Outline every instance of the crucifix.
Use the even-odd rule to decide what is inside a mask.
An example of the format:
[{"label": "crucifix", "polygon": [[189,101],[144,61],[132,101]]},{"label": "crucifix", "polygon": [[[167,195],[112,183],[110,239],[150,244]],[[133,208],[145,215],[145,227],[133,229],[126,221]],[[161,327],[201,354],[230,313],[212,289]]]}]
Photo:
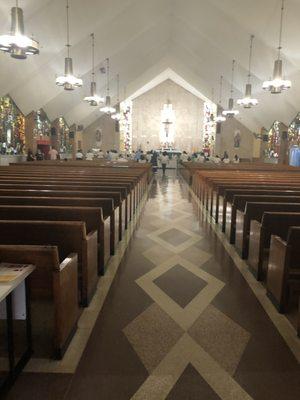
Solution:
[{"label": "crucifix", "polygon": [[166,138],[168,142],[169,134],[169,129],[171,124],[172,126],[173,122],[167,119],[168,120],[163,121],[166,137]]}]

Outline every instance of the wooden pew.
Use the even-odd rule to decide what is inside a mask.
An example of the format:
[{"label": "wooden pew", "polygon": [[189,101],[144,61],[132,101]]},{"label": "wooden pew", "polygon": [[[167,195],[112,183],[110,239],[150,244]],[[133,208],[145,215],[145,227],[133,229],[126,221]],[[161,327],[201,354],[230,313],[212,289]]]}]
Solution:
[{"label": "wooden pew", "polygon": [[64,259],[71,253],[78,253],[78,267],[79,279],[78,286],[81,305],[86,306],[88,305],[96,289],[98,281],[97,254],[97,230],[87,235],[85,223],[76,221],[14,221],[0,220],[0,244],[43,245],[49,245],[58,246],[60,257]]},{"label": "wooden pew", "polygon": [[[216,223],[222,222],[223,214],[223,208],[226,215],[227,200],[225,197],[225,191],[238,190],[284,190],[300,190],[300,185],[293,185],[281,183],[274,184],[273,182],[265,182],[262,184],[254,184],[250,183],[244,184],[246,183],[240,184],[219,184],[215,189],[214,193],[213,202],[211,206],[211,214],[214,219]],[[225,231],[225,228],[222,229]]]},{"label": "wooden pew", "polygon": [[222,231],[225,232],[230,239],[231,244],[232,242],[232,234],[234,234],[235,222],[235,217],[234,202],[238,196],[273,196],[300,196],[300,186],[298,189],[294,190],[283,188],[273,190],[257,189],[241,189],[225,190],[223,205],[223,212]]},{"label": "wooden pew", "polygon": [[267,280],[267,295],[278,309],[281,312],[286,312],[288,308],[290,298],[295,290],[300,291],[300,269],[299,265],[300,255],[300,227],[290,227],[288,233],[286,240],[283,239],[278,236],[272,236],[271,241]]},{"label": "wooden pew", "polygon": [[58,248],[53,246],[7,245],[0,245],[0,262],[27,264],[33,264],[36,268],[29,280],[31,299],[31,312],[33,349],[35,354],[48,357],[62,358],[77,328],[77,322],[79,314],[78,297],[78,267],[77,254],[70,253],[65,257],[59,253]]},{"label": "wooden pew", "polygon": [[300,298],[299,296],[299,300],[298,313],[298,320],[297,331],[299,338],[300,336]]},{"label": "wooden pew", "polygon": [[116,225],[115,240],[116,244],[122,240],[123,234],[127,226],[127,222],[126,203],[122,201],[120,193],[117,191],[103,191],[102,188],[81,187],[70,184],[71,186],[65,185],[21,184],[17,185],[13,184],[9,185],[0,185],[0,195],[6,195],[8,192],[13,194],[22,195],[24,191],[28,192],[30,189],[30,196],[54,196],[57,192],[59,197],[83,197],[106,198],[104,199],[112,198],[114,206],[114,218]]},{"label": "wooden pew", "polygon": [[[275,235],[280,237],[284,240],[287,240],[288,231],[290,226],[300,226],[300,204],[277,204],[282,207],[275,207],[278,206],[274,204],[268,208],[269,212],[266,207],[260,223],[259,221],[259,217],[251,221],[250,236],[248,264],[251,270],[258,280],[265,280],[267,273],[267,269],[271,239],[271,235]],[[279,208],[285,211],[280,212]]]},{"label": "wooden pew", "polygon": [[247,202],[246,204],[244,214],[237,210],[236,226],[236,230],[235,247],[237,251],[243,259],[247,259],[249,252],[249,242],[251,222],[252,220],[261,221],[263,216],[264,212],[272,211],[277,212],[275,211],[284,212],[284,211],[291,212],[300,212],[300,200],[298,204],[297,200],[295,203],[291,203],[287,202],[286,203],[268,202],[260,203],[262,202]]},{"label": "wooden pew", "polygon": [[211,193],[208,200],[208,208],[212,216],[215,216],[216,210],[216,203],[220,204],[222,199],[224,203],[224,196],[225,190],[264,190],[278,190],[284,188],[294,190],[300,190],[300,179],[294,180],[296,179],[289,180],[286,178],[280,178],[272,179],[272,176],[269,175],[257,180],[255,177],[245,177],[245,179],[233,180],[229,180],[213,181],[211,185]]},{"label": "wooden pew", "polygon": [[32,177],[28,178],[19,180],[15,178],[6,181],[0,179],[0,189],[17,189],[48,190],[58,190],[62,191],[66,190],[73,191],[94,191],[101,192],[103,197],[110,198],[109,194],[114,198],[115,206],[120,208],[119,213],[120,226],[119,231],[120,240],[122,240],[122,233],[128,226],[128,222],[132,215],[133,214],[131,196],[128,192],[128,188],[119,184],[105,183],[105,186],[101,183],[97,181],[87,181],[79,182],[76,180],[51,180],[44,178],[37,179]]},{"label": "wooden pew", "polygon": [[296,203],[300,202],[300,196],[294,195],[290,195],[287,193],[282,192],[280,195],[268,195],[270,196],[262,195],[235,195],[233,201],[231,212],[231,222],[227,230],[226,228],[226,233],[229,238],[231,244],[235,244],[236,232],[236,226],[238,225],[240,230],[243,225],[243,217],[245,209],[247,203],[259,202],[280,203]]},{"label": "wooden pew", "polygon": [[[120,225],[117,218],[118,214],[115,210],[114,206],[114,202],[111,198],[85,197],[74,197],[68,192],[48,192],[42,193],[39,191],[29,191],[23,190],[14,191],[12,190],[4,192],[0,190],[0,204],[7,205],[11,204],[18,205],[30,205],[65,206],[95,207],[99,207],[103,211],[105,238],[105,243],[110,243],[110,255],[114,255],[118,241],[119,236],[117,227]],[[64,193],[66,197],[61,196]]]},{"label": "wooden pew", "polygon": [[104,223],[102,209],[94,207],[77,207],[47,206],[25,205],[0,205],[0,220],[27,220],[50,221],[80,221],[85,222],[87,234],[97,231],[98,235],[98,273],[102,275],[104,274],[105,263],[109,258],[110,253],[109,246],[106,246],[106,255],[105,252],[104,227]]},{"label": "wooden pew", "polygon": [[242,185],[246,183],[250,185],[255,184],[259,187],[263,186],[265,183],[272,182],[272,184],[280,183],[293,185],[294,184],[299,184],[300,178],[299,180],[298,174],[289,174],[267,173],[257,171],[259,172],[245,173],[236,175],[228,177],[228,173],[221,175],[208,177],[204,182],[200,191],[199,196],[202,202],[206,207],[208,209],[213,197],[217,187],[221,184],[240,184]]}]

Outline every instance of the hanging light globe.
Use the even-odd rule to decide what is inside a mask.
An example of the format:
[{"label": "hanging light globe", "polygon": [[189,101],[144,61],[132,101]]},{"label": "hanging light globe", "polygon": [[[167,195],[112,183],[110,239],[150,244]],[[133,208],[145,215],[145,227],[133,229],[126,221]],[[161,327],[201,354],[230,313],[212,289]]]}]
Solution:
[{"label": "hanging light globe", "polygon": [[115,113],[116,111],[116,109],[115,108],[111,106],[111,98],[108,94],[108,96],[106,96],[105,104],[104,106],[100,108],[100,111],[104,113],[109,115]]},{"label": "hanging light globe", "polygon": [[221,123],[226,121],[226,117],[222,114],[222,99],[223,81],[223,77],[221,74],[220,78],[219,87],[220,87],[219,98],[219,102],[217,106],[216,115],[215,119],[214,119],[216,123]]},{"label": "hanging light globe", "polygon": [[120,100],[119,101],[120,95],[120,78],[118,73],[117,75],[117,100],[116,111],[111,116],[111,118],[117,121],[120,121],[121,117],[121,113]]},{"label": "hanging light globe", "polygon": [[10,53],[11,57],[18,59],[26,59],[28,55],[34,55],[39,54],[39,43],[35,40],[25,35],[24,21],[23,10],[18,7],[18,1],[16,1],[16,7],[11,8],[11,34],[0,35],[0,50],[7,53]]},{"label": "hanging light globe", "polygon": [[70,56],[70,47],[71,47],[69,38],[70,34],[69,23],[69,0],[66,0],[66,11],[67,33],[67,56],[65,59],[65,74],[56,78],[56,85],[59,86],[63,86],[65,90],[70,91],[74,90],[75,88],[82,87],[83,83],[82,79],[75,77],[74,73],[73,72],[73,61],[71,57]]},{"label": "hanging light globe", "polygon": [[262,88],[267,91],[271,92],[273,94],[279,94],[283,91],[290,89],[292,85],[291,81],[284,79],[283,74],[283,63],[281,58],[282,42],[283,23],[284,11],[284,0],[282,0],[281,12],[280,25],[279,42],[278,51],[278,56],[274,63],[273,78],[264,82]]},{"label": "hanging light globe", "polygon": [[251,65],[252,59],[253,45],[254,35],[250,35],[250,42],[249,61],[248,78],[248,82],[246,85],[245,95],[244,98],[240,99],[237,100],[237,104],[244,107],[244,108],[248,109],[258,104],[258,100],[254,98],[252,98],[252,86],[250,82],[251,82]]},{"label": "hanging light globe", "polygon": [[106,61],[106,69],[107,87],[107,93],[104,106],[100,108],[100,111],[106,114],[110,115],[115,113],[116,111],[117,110],[113,107],[111,105],[110,89],[109,82],[109,77],[110,69],[109,58],[107,58]]},{"label": "hanging light globe", "polygon": [[65,90],[71,91],[78,87],[82,87],[83,83],[82,79],[77,78],[74,76],[73,69],[73,62],[72,58],[66,56],[65,61],[65,74],[56,78],[56,85],[59,86],[63,86]]},{"label": "hanging light globe", "polygon": [[239,112],[239,111],[234,109],[234,99],[232,98],[230,98],[228,104],[228,109],[224,110],[222,114],[226,117],[228,118],[232,118],[240,113]]},{"label": "hanging light globe", "polygon": [[[224,116],[228,118],[232,118],[240,113],[239,112],[239,111],[234,109],[234,100],[232,96],[231,98],[230,96],[228,104],[228,109],[223,111],[222,113],[223,115]],[[234,71],[235,65],[235,60],[233,60],[232,63],[232,71],[231,88],[230,90],[231,96],[233,95]]]},{"label": "hanging light globe", "polygon": [[116,110],[114,114],[111,115],[111,118],[117,121],[120,121],[121,117],[120,103],[118,102],[115,109]]},{"label": "hanging light globe", "polygon": [[101,97],[96,94],[96,82],[92,81],[91,84],[90,92],[90,96],[86,96],[84,99],[84,101],[90,104],[90,106],[98,106],[99,104],[104,102],[104,98]]},{"label": "hanging light globe", "polygon": [[254,98],[252,98],[252,86],[249,82],[246,86],[245,97],[237,100],[237,104],[244,107],[245,108],[250,108],[257,105],[258,104],[258,100]]},{"label": "hanging light globe", "polygon": [[221,123],[226,121],[226,117],[222,114],[222,109],[219,104],[217,107],[217,111],[215,119],[216,124],[217,123]]},{"label": "hanging light globe", "polygon": [[92,78],[90,88],[90,95],[85,97],[84,101],[88,103],[92,106],[94,107],[99,105],[99,104],[104,102],[104,99],[96,94],[96,90],[95,73],[95,69],[94,52],[95,42],[94,33],[91,34],[92,42]]},{"label": "hanging light globe", "polygon": [[282,61],[281,59],[277,59],[274,64],[273,80],[264,81],[263,85],[263,89],[267,91],[269,91],[273,94],[279,94],[283,91],[290,89],[292,85],[290,80],[283,79],[282,65]]}]

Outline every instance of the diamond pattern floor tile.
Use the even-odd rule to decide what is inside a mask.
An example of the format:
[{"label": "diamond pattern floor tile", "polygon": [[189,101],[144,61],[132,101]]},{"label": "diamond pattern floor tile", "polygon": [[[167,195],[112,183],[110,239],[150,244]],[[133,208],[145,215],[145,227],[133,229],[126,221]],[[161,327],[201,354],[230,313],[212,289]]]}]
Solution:
[{"label": "diamond pattern floor tile", "polygon": [[207,284],[208,283],[196,276],[178,264],[156,279],[154,283],[179,305],[184,308],[192,301]]},{"label": "diamond pattern floor tile", "polygon": [[153,304],[136,318],[124,329],[124,333],[150,374],[156,367],[171,349],[183,334],[183,330],[156,304]]}]

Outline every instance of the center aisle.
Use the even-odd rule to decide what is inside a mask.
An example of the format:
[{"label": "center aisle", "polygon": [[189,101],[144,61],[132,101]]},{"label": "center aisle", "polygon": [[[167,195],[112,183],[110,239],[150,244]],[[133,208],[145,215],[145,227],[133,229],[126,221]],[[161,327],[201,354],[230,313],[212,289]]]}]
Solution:
[{"label": "center aisle", "polygon": [[207,223],[196,219],[197,210],[190,197],[186,185],[175,177],[158,178],[152,188],[149,199],[137,230],[122,263],[65,398],[69,400],[96,399],[110,400],[209,399],[295,399],[299,393],[299,367],[294,357],[260,305],[242,276]]}]

